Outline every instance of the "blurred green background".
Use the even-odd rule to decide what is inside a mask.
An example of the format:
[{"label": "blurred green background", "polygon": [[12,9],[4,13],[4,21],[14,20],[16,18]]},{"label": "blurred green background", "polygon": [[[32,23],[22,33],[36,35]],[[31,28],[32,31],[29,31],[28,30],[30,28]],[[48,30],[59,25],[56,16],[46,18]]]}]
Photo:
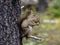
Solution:
[{"label": "blurred green background", "polygon": [[[39,26],[35,26],[34,28],[33,35],[37,36],[43,39],[44,40],[39,41],[39,40],[28,39],[27,41],[24,37],[23,42],[23,44],[26,45],[60,45],[60,0],[54,0],[49,4],[49,8],[42,14],[43,13],[38,13],[40,17],[40,25]],[[34,7],[33,6],[33,11],[36,12]]]}]

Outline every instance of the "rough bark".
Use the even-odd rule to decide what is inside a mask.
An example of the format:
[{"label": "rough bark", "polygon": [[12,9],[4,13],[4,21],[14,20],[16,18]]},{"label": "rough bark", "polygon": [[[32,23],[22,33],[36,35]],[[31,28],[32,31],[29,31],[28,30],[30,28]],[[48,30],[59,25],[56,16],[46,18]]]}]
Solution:
[{"label": "rough bark", "polygon": [[0,45],[22,45],[20,43],[19,34],[19,30],[16,23],[17,21],[18,16],[20,15],[20,10],[21,12],[20,7],[19,0],[0,0]]}]

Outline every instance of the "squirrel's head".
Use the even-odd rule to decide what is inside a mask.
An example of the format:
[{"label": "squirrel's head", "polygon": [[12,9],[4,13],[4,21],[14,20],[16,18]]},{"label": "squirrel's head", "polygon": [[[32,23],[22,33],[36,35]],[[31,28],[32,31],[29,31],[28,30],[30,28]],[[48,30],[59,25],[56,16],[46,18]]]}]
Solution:
[{"label": "squirrel's head", "polygon": [[35,26],[40,24],[40,20],[39,15],[33,14],[35,15],[30,15],[28,18],[32,24],[30,25]]}]

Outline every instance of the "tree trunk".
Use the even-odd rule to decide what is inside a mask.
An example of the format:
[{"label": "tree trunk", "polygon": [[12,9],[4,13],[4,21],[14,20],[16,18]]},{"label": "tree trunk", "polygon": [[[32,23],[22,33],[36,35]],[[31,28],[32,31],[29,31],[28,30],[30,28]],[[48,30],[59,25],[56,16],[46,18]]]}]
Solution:
[{"label": "tree trunk", "polygon": [[0,45],[21,45],[21,43],[19,42],[21,42],[19,38],[19,30],[17,26],[17,22],[16,24],[17,19],[20,14],[21,11],[20,8],[19,0],[0,0]]}]

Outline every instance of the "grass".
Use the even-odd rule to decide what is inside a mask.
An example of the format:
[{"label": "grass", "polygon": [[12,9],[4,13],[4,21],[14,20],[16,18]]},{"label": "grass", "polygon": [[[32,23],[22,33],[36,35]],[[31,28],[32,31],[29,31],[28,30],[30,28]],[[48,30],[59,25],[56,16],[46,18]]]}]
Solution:
[{"label": "grass", "polygon": [[[49,23],[45,24],[46,23],[42,23],[38,26],[35,26],[34,28],[33,35],[40,37],[43,37],[41,38],[45,40],[43,41],[39,41],[31,39],[25,40],[23,40],[24,44],[25,45],[54,45],[52,44],[56,45],[60,45],[59,41],[60,43],[59,39],[60,41],[60,23],[54,24]],[[52,18],[46,15],[45,16],[41,15],[40,18],[41,21],[45,19],[50,19]],[[58,18],[53,18],[55,19],[59,21],[60,21],[60,18],[56,19]]]},{"label": "grass", "polygon": [[[45,40],[44,41],[34,40],[33,39],[28,39],[27,41],[25,38],[23,40],[24,45],[60,45],[60,17],[59,18],[56,18],[56,17],[55,18],[53,14],[50,14],[50,12],[54,12],[54,14],[58,14],[58,11],[59,9],[58,10],[55,10],[55,9],[51,8],[44,13],[42,14],[42,13],[37,13],[40,16],[40,25],[39,26],[36,26],[34,27],[33,35],[40,37]],[[48,19],[48,20],[58,20],[59,21],[59,23],[54,23],[52,24],[52,23],[43,23],[43,20],[47,20]],[[33,8],[33,12],[36,13],[36,11],[35,10],[34,7],[32,7]],[[60,15],[60,12],[59,15]],[[52,10],[54,10],[52,11]],[[49,11],[51,11],[49,12]],[[57,11],[57,12],[56,11]],[[48,12],[49,12],[49,13]]]}]

